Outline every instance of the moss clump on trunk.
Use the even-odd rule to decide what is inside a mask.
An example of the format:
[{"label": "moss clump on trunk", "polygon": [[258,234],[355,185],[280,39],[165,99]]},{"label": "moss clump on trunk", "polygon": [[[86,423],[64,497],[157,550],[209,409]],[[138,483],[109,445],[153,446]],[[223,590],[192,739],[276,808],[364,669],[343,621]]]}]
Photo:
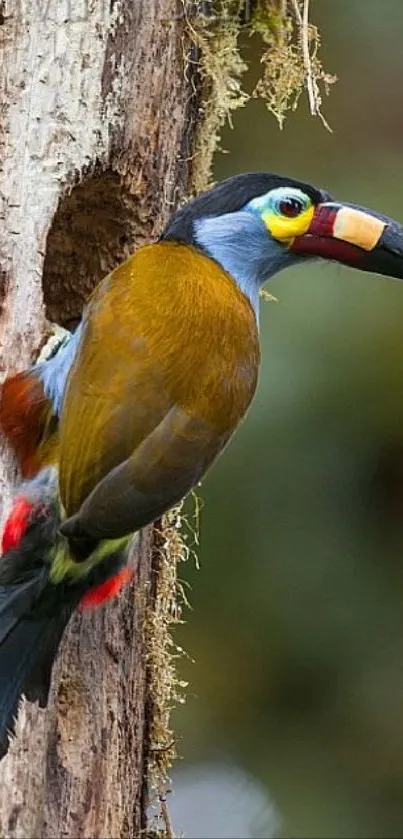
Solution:
[{"label": "moss clump on trunk", "polygon": [[198,64],[202,85],[201,109],[202,117],[196,137],[193,166],[193,188],[196,193],[210,183],[213,156],[219,145],[221,128],[236,109],[243,106],[249,98],[242,85],[242,76],[248,67],[239,48],[239,35],[246,31],[261,37],[261,58],[262,72],[252,95],[263,99],[282,129],[287,112],[297,107],[302,91],[306,88],[311,114],[320,118],[325,126],[329,127],[322,113],[322,91],[328,94],[330,86],[337,78],[326,72],[319,57],[320,31],[309,20],[309,0],[208,0],[199,5],[198,11],[194,12],[195,4],[189,0],[183,0],[189,35],[195,46],[195,60]]}]

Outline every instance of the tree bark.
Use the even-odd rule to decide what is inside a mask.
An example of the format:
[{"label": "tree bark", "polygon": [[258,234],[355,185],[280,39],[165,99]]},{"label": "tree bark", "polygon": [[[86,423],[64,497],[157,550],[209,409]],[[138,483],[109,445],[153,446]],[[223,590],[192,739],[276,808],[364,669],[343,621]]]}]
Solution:
[{"label": "tree bark", "polygon": [[[0,247],[0,352],[2,376],[24,368],[36,357],[49,332],[49,320],[68,327],[76,323],[89,292],[107,272],[140,245],[156,236],[189,186],[190,169],[199,105],[199,81],[182,0],[0,0],[0,144],[1,178]],[[136,581],[113,604],[90,615],[76,614],[70,622],[55,669],[49,707],[46,713],[24,701],[10,752],[0,765],[0,837],[135,837],[146,828],[146,767],[150,745],[148,710],[151,704],[144,625],[147,611],[153,604],[153,570],[158,560],[154,529],[148,528],[139,538]],[[3,450],[1,481],[3,513],[17,475],[10,454]]]}]

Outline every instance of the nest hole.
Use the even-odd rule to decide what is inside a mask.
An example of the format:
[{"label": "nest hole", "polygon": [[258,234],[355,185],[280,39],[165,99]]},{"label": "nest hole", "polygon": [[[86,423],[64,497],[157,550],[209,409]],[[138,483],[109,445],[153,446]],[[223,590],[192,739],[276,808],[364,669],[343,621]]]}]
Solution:
[{"label": "nest hole", "polygon": [[47,319],[69,329],[73,329],[79,321],[84,305],[92,291],[102,278],[152,235],[153,229],[152,219],[143,216],[144,203],[125,186],[118,175],[112,172],[97,172],[87,176],[61,197],[48,235],[43,275],[43,292]]}]

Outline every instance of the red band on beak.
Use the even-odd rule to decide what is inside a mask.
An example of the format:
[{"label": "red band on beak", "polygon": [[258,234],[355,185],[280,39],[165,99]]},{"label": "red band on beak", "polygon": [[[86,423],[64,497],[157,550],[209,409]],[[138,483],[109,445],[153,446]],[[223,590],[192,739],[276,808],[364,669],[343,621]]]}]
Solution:
[{"label": "red band on beak", "polygon": [[343,264],[347,264],[353,267],[362,268],[364,256],[363,250],[350,242],[335,237],[334,227],[340,206],[322,204],[317,206],[309,228],[306,234],[295,238],[290,248],[292,252],[302,256],[317,256],[325,259],[338,261]]},{"label": "red band on beak", "polygon": [[310,225],[306,235],[312,235],[318,237],[332,238],[333,234],[334,223],[337,215],[338,208],[334,206],[324,204],[318,206],[315,211]]},{"label": "red band on beak", "polygon": [[343,264],[347,264],[353,267],[362,268],[363,258],[363,251],[359,248],[353,245],[340,240],[322,236],[307,235],[296,238],[291,247],[292,252],[302,256],[307,256],[320,257],[325,259],[337,261]]}]

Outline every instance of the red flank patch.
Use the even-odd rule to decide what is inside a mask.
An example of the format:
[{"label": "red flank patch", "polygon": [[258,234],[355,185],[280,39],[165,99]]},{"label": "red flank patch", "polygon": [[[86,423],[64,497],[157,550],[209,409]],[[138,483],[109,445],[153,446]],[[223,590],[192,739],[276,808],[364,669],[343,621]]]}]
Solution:
[{"label": "red flank patch", "polygon": [[10,550],[18,547],[29,523],[30,515],[34,505],[24,497],[17,497],[13,507],[8,517],[3,531],[2,542],[2,550],[3,554]]},{"label": "red flank patch", "polygon": [[117,596],[121,589],[130,582],[134,575],[133,569],[126,566],[117,574],[113,577],[85,594],[80,601],[80,609],[85,610],[96,608]]}]

